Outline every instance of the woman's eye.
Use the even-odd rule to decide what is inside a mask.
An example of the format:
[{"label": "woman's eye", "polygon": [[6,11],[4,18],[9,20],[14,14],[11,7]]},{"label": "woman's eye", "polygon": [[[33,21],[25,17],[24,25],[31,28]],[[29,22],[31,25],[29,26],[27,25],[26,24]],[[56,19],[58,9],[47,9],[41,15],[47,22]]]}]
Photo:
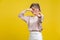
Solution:
[{"label": "woman's eye", "polygon": [[31,9],[34,10],[36,9]]}]

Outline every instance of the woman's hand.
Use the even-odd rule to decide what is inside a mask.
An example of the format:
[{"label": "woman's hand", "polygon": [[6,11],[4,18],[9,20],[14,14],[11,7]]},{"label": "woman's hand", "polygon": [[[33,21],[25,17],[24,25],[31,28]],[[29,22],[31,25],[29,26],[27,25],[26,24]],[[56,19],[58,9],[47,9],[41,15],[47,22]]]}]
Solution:
[{"label": "woman's hand", "polygon": [[28,11],[32,11],[32,9],[30,7],[29,9],[25,9]]},{"label": "woman's hand", "polygon": [[35,14],[37,15],[35,16],[41,17],[41,12],[39,12]]},{"label": "woman's hand", "polygon": [[40,32],[44,30],[42,29],[40,30],[38,31]]}]

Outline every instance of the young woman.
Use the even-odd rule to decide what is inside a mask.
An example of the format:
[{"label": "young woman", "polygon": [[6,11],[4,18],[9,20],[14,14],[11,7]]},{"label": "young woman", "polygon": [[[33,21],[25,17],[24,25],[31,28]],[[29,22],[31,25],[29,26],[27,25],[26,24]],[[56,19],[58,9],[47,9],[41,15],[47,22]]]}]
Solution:
[{"label": "young woman", "polygon": [[[41,11],[40,7],[38,3],[32,3],[29,9],[24,10],[18,15],[19,17],[20,18],[26,22],[28,26],[29,31],[30,33],[29,40],[42,40],[42,35],[41,30],[42,32],[42,27],[43,15],[41,12]],[[35,15],[33,16],[24,16],[24,15],[26,11],[31,11],[32,13],[33,14]]]}]

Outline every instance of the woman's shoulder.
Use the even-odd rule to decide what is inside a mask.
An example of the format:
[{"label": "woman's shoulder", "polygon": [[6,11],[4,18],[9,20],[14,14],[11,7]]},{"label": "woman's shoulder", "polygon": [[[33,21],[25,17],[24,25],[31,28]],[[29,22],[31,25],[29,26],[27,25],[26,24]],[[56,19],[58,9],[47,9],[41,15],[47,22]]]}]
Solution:
[{"label": "woman's shoulder", "polygon": [[30,18],[32,16],[25,16],[26,18]]},{"label": "woman's shoulder", "polygon": [[28,17],[34,17],[32,16],[25,16]]}]

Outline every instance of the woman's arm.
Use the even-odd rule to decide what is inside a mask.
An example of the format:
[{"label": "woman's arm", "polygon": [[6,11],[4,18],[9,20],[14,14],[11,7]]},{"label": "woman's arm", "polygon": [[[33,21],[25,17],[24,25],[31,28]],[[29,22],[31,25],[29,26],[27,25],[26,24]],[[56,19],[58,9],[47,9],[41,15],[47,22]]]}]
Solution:
[{"label": "woman's arm", "polygon": [[40,15],[39,13],[38,18],[39,22],[41,22],[42,24],[44,17],[44,15],[42,14]]},{"label": "woman's arm", "polygon": [[19,13],[18,17],[25,21],[26,23],[28,21],[28,17],[23,15],[25,14],[27,10],[24,10],[20,13]]},{"label": "woman's arm", "polygon": [[44,17],[43,14],[39,15],[38,16],[39,20],[38,18],[39,22],[40,27],[39,25],[39,29],[40,33],[43,29],[42,27],[43,17]]}]

